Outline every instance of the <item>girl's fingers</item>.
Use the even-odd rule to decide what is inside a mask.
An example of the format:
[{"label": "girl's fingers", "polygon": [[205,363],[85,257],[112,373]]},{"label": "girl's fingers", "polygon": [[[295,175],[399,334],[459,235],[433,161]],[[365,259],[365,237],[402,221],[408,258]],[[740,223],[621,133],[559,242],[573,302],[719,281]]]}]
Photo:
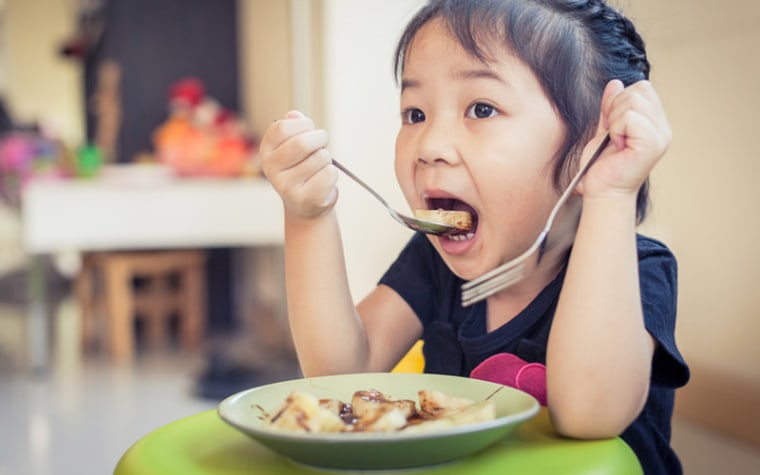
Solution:
[{"label": "girl's fingers", "polygon": [[295,184],[296,186],[300,187],[307,183],[313,177],[331,165],[331,157],[328,151],[322,148],[316,151],[303,160],[297,165],[283,170],[280,174],[280,179],[286,182]]},{"label": "girl's fingers", "polygon": [[309,218],[319,216],[332,207],[337,199],[337,170],[331,166],[332,160],[326,148],[328,144],[328,133],[324,130],[315,128],[314,122],[299,111],[289,111],[284,118],[272,123],[264,135],[260,146],[262,170],[276,191],[280,194],[286,209],[291,215]]},{"label": "girl's fingers", "polygon": [[[647,81],[641,81],[630,86],[604,103],[607,126],[613,141],[619,150],[626,148],[629,140],[639,141],[648,139],[652,139],[658,142],[670,140],[670,128],[659,98],[651,84]],[[651,122],[651,127],[641,128],[642,120]],[[637,120],[628,120],[633,118]]]},{"label": "girl's fingers", "polygon": [[612,189],[636,192],[651,170],[664,154],[670,142],[671,133],[668,122],[656,91],[648,81],[641,81],[624,88],[619,81],[611,81],[605,89],[602,99],[599,125],[596,137],[587,145],[587,155],[605,133],[609,134],[612,144],[605,152],[598,166],[594,167],[583,181],[580,191],[584,193],[604,193]]},{"label": "girl's fingers", "polygon": [[302,112],[295,110],[287,112],[285,118],[288,119],[298,118],[302,118],[306,117]]},{"label": "girl's fingers", "polygon": [[328,144],[328,135],[326,131],[321,129],[316,129],[303,132],[289,138],[278,147],[276,151],[279,170],[285,170],[297,166],[304,161],[308,161],[310,157],[318,151],[324,149]]},{"label": "girl's fingers", "polygon": [[611,116],[627,110],[635,110],[649,117],[656,126],[665,128],[668,124],[665,114],[663,106],[658,95],[652,86],[648,81],[641,81],[630,86],[613,101],[613,106],[610,112]]},{"label": "girl's fingers", "polygon": [[602,98],[602,106],[600,110],[600,116],[597,131],[597,135],[603,134],[608,128],[608,119],[610,112],[612,109],[613,100],[623,92],[625,88],[621,80],[612,80],[605,87]]},{"label": "girl's fingers", "polygon": [[286,188],[288,191],[282,194],[286,207],[295,215],[307,217],[319,216],[326,209],[331,208],[337,199],[337,184],[338,176],[336,168],[328,165],[332,162],[323,157],[329,157],[325,150],[320,150],[303,163],[304,164],[283,173],[278,177],[291,185]]},{"label": "girl's fingers", "polygon": [[[593,152],[597,149],[604,138],[608,133],[609,124],[608,115],[611,108],[612,99],[623,91],[624,87],[623,83],[618,80],[613,80],[608,83],[603,93],[596,133],[594,137],[586,145],[582,157],[583,164],[590,159]],[[608,145],[607,150],[611,147]]]},{"label": "girl's fingers", "polygon": [[290,138],[310,130],[315,130],[315,123],[309,118],[297,111],[292,111],[287,113],[284,119],[280,119],[275,121],[270,125],[262,138],[260,148],[262,153],[274,151],[284,142]]},{"label": "girl's fingers", "polygon": [[312,189],[313,196],[317,196],[322,198],[321,202],[317,203],[320,209],[326,209],[332,207],[336,202],[338,195],[338,190],[337,186],[338,178],[338,172],[336,168],[331,166],[326,166],[322,168],[310,178],[308,185]]}]

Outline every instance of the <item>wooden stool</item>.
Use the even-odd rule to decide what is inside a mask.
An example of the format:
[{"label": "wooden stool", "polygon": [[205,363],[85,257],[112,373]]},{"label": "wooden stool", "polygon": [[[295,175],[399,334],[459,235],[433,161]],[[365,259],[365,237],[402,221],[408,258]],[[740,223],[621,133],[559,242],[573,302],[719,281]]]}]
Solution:
[{"label": "wooden stool", "polygon": [[[145,320],[147,340],[153,344],[165,343],[167,339],[169,318],[173,315],[178,316],[180,345],[186,349],[196,348],[202,339],[206,319],[205,252],[197,250],[177,251],[145,251],[99,252],[87,254],[84,259],[82,268],[76,280],[76,293],[82,316],[82,342],[85,349],[93,345],[96,335],[93,321],[98,313],[107,316],[107,346],[113,359],[120,362],[132,360],[134,352],[134,321],[138,315]],[[135,286],[135,279],[141,279],[143,285]],[[95,287],[102,281],[102,290]],[[176,276],[176,283],[171,280],[172,276]]]}]

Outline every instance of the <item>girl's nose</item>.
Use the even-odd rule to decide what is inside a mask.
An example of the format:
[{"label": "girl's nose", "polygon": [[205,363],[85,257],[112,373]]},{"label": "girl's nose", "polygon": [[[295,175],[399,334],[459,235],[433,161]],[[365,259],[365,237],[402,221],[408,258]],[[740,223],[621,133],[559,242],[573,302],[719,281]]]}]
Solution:
[{"label": "girl's nose", "polygon": [[437,122],[429,121],[425,125],[425,127],[419,138],[417,156],[417,164],[426,166],[440,164],[455,164],[459,160],[455,143],[455,135],[452,128],[447,126],[440,121]]}]

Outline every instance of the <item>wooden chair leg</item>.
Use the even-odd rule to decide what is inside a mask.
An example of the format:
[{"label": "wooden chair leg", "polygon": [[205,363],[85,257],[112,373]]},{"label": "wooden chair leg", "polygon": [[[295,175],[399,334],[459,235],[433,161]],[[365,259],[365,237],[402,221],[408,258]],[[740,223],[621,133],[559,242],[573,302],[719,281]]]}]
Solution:
[{"label": "wooden chair leg", "polygon": [[182,272],[181,284],[182,288],[181,292],[183,296],[180,311],[180,316],[179,329],[181,346],[186,349],[196,349],[201,342],[204,331],[205,319],[204,320],[206,301],[206,290],[203,269],[198,265],[194,265]]},{"label": "wooden chair leg", "polygon": [[160,348],[161,346],[165,345],[168,340],[168,320],[163,312],[159,312],[153,309],[149,309],[143,316],[143,320],[145,325],[145,337],[147,345],[152,348]]},{"label": "wooden chair leg", "polygon": [[166,344],[168,340],[168,319],[171,307],[167,305],[166,296],[169,291],[169,286],[165,276],[142,276],[147,278],[144,288],[136,294],[133,292],[132,297],[134,304],[133,311],[140,315],[141,319],[144,323],[146,341],[149,347],[154,348],[158,348]]},{"label": "wooden chair leg", "polygon": [[90,256],[84,255],[82,263],[82,267],[76,277],[74,283],[74,294],[80,311],[81,321],[81,342],[83,350],[90,350],[94,345],[95,341],[94,320],[96,309],[96,301],[94,291],[95,271],[95,266]]},{"label": "wooden chair leg", "polygon": [[134,350],[133,321],[133,305],[131,296],[132,290],[131,274],[125,262],[120,259],[110,259],[104,267],[107,301],[106,305],[108,314],[109,328],[109,347],[112,359],[117,362],[126,362],[132,359]]}]

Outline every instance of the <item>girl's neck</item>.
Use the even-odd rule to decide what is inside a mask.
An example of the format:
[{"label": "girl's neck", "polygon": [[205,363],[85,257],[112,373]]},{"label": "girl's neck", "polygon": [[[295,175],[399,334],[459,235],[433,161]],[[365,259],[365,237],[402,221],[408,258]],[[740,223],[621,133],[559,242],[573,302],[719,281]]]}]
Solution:
[{"label": "girl's neck", "polygon": [[489,333],[501,327],[510,321],[529,305],[532,300],[536,297],[537,293],[521,293],[508,295],[499,294],[488,298],[487,302],[486,321],[486,329]]},{"label": "girl's neck", "polygon": [[523,311],[542,291],[548,285],[557,277],[565,263],[565,259],[555,259],[544,260],[538,269],[524,280],[513,286],[487,298],[486,323],[487,333],[495,330],[509,322]]}]

